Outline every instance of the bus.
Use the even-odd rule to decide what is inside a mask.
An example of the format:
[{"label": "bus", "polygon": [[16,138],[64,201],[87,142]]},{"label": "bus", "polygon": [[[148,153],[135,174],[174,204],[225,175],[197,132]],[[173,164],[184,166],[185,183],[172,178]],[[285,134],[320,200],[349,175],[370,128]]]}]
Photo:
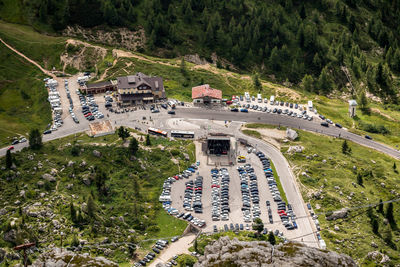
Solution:
[{"label": "bus", "polygon": [[151,128],[148,128],[148,133],[153,135],[157,135],[167,137],[167,132],[157,129],[153,128],[149,127]]},{"label": "bus", "polygon": [[171,133],[171,137],[184,138],[194,138],[194,132],[188,131],[178,131],[172,130]]}]

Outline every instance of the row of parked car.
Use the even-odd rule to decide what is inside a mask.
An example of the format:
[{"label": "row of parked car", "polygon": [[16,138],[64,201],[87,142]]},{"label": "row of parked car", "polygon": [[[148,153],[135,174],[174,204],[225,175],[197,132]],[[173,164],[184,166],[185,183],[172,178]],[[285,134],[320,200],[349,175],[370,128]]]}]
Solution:
[{"label": "row of parked car", "polygon": [[215,168],[211,170],[211,179],[212,177],[211,186],[212,209],[211,216],[213,221],[225,220],[229,220],[229,214],[230,210],[229,203],[229,187],[230,179],[228,171],[225,167],[220,169]]},{"label": "row of parked car", "polygon": [[[273,170],[271,169],[270,160],[261,152],[259,151],[255,153],[259,158],[263,166],[263,170],[265,175],[271,192],[274,200],[277,204],[277,211],[284,226],[289,230],[295,229],[297,228],[297,224],[295,220],[296,217],[290,204],[289,203],[286,207],[286,203],[282,199],[279,191],[277,187],[276,181],[273,174]],[[267,208],[269,221],[272,225],[273,219],[270,201],[266,201]]]},{"label": "row of parked car", "polygon": [[52,109],[53,115],[53,124],[48,126],[49,128],[42,133],[46,134],[50,134],[53,131],[55,131],[63,125],[63,121],[61,117],[62,111],[61,101],[59,93],[57,89],[58,85],[58,83],[55,79],[45,78],[44,81],[45,81],[45,85],[48,89],[49,91],[48,96],[48,100],[50,103]]},{"label": "row of parked car", "polygon": [[90,121],[94,120],[95,118],[99,119],[104,118],[104,114],[100,111],[98,110],[98,106],[95,102],[94,97],[91,93],[86,96],[82,94],[81,94],[79,90],[76,91],[80,99],[81,104],[82,108],[82,112],[85,118]]},{"label": "row of parked car", "polygon": [[73,101],[71,97],[70,91],[69,90],[68,81],[66,78],[64,81],[64,84],[67,96],[68,99],[70,104],[69,109],[69,111],[73,120],[75,123],[79,123],[79,121],[74,112],[73,113],[74,104],[73,106]]},{"label": "row of parked car", "polygon": [[259,203],[260,200],[257,179],[257,177],[251,164],[245,164],[247,165],[237,167],[240,179],[242,200],[242,209],[243,217],[245,222],[250,222],[256,218],[259,218],[261,214],[261,211]]},{"label": "row of parked car", "polygon": [[185,186],[186,186],[184,195],[183,208],[188,211],[193,211],[193,209],[195,213],[203,213],[203,208],[201,199],[202,195],[203,182],[203,178],[202,176],[198,176],[194,181],[192,180],[185,182]]}]

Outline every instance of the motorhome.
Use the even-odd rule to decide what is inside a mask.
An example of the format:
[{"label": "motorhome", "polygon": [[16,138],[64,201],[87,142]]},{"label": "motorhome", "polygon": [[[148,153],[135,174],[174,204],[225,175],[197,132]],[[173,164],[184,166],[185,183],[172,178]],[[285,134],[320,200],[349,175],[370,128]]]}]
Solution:
[{"label": "motorhome", "polygon": [[270,98],[270,104],[273,105],[274,105],[275,98],[274,95],[271,95]]},{"label": "motorhome", "polygon": [[245,92],[245,98],[247,102],[248,102],[252,101],[250,100],[250,96],[248,92]]},{"label": "motorhome", "polygon": [[262,96],[263,95],[259,94],[257,96],[258,103],[262,103]]},{"label": "motorhome", "polygon": [[308,101],[308,108],[311,112],[313,108],[313,104],[312,101]]}]

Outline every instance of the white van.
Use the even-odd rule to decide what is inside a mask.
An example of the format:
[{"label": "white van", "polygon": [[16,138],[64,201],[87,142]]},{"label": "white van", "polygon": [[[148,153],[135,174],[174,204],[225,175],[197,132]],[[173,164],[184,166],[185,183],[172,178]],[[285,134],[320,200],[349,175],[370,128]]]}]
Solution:
[{"label": "white van", "polygon": [[270,98],[270,104],[273,105],[274,105],[275,98],[274,95],[271,95]]}]

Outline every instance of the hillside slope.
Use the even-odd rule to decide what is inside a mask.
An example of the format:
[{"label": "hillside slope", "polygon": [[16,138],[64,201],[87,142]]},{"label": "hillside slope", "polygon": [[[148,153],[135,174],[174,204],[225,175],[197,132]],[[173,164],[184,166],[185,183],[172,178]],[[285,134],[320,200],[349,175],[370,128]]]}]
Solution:
[{"label": "hillside slope", "polygon": [[[9,21],[30,24],[43,31],[61,31],[69,25],[106,28],[127,27],[133,29],[143,28],[147,37],[146,52],[170,57],[192,53],[198,53],[211,61],[213,52],[221,59],[214,62],[219,65],[230,66],[229,61],[242,70],[259,72],[265,75],[273,75],[281,81],[288,80],[297,84],[303,79],[308,90],[326,95],[337,89],[355,94],[360,90],[366,90],[379,96],[385,101],[397,103],[397,79],[391,76],[400,72],[399,21],[400,1],[342,0],[306,1],[282,0],[267,1],[255,0],[210,1],[202,0],[169,1],[145,0],[134,2],[126,0],[120,1],[98,0],[70,1],[39,0],[31,1],[25,5],[22,0],[0,0],[0,18]],[[356,91],[346,86],[347,80],[341,66],[348,66]]]},{"label": "hillside slope", "polygon": [[[14,267],[13,247],[28,240],[37,243],[37,247],[43,252],[54,246],[58,247],[62,244],[66,247],[78,247],[76,251],[88,252],[92,255],[101,255],[118,262],[129,262],[136,254],[146,251],[156,238],[169,238],[183,233],[187,223],[167,214],[158,200],[164,179],[179,172],[179,168],[185,168],[195,161],[194,154],[194,145],[189,141],[168,141],[164,139],[151,137],[151,146],[144,146],[145,136],[136,132],[131,134],[136,137],[140,144],[140,148],[134,157],[129,153],[127,146],[116,134],[92,138],[83,133],[45,143],[41,150],[26,149],[12,154],[15,166],[10,170],[5,168],[5,157],[0,158],[0,237],[0,247],[8,252],[7,263]],[[30,256],[32,262],[38,255],[39,251]],[[191,160],[185,160],[185,153],[189,156]]]}]

